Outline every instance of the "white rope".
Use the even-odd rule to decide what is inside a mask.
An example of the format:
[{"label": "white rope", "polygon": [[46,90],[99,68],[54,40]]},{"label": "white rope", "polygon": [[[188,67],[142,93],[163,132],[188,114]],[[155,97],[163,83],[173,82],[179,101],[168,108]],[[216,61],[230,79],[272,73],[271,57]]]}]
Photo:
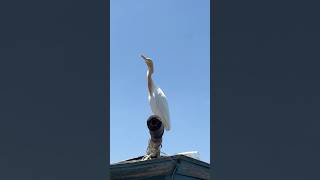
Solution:
[{"label": "white rope", "polygon": [[151,157],[156,157],[160,156],[160,148],[162,147],[161,143],[162,145],[162,139],[155,141],[151,141],[151,139],[149,139],[149,141],[147,149],[146,154],[142,159],[143,161],[146,160],[153,158]]}]

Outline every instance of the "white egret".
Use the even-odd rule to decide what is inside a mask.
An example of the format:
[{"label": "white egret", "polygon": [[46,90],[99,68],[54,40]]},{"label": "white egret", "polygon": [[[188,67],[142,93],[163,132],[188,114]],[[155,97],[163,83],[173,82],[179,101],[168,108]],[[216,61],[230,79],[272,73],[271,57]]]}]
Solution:
[{"label": "white egret", "polygon": [[148,94],[148,98],[151,109],[153,113],[161,118],[161,122],[162,122],[166,131],[170,130],[170,121],[169,110],[167,100],[165,95],[163,91],[153,83],[152,77],[151,77],[154,71],[153,61],[149,58],[144,57],[146,56],[141,55],[141,56],[144,60],[148,68],[147,74]]}]

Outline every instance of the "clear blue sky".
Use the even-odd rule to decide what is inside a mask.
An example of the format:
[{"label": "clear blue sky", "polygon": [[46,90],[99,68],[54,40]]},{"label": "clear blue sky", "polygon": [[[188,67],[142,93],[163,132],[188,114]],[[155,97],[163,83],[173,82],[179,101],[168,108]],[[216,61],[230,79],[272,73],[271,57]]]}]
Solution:
[{"label": "clear blue sky", "polygon": [[154,60],[154,73],[153,78],[155,82],[164,92],[168,98],[171,120],[171,130],[164,133],[162,151],[170,155],[181,152],[199,150],[201,160],[210,162],[210,32],[210,17],[209,0],[111,0],[111,11],[110,74],[110,89],[110,159],[111,163],[140,156],[145,154],[149,137],[146,121],[151,114],[147,96],[146,66],[140,56],[141,52]]}]

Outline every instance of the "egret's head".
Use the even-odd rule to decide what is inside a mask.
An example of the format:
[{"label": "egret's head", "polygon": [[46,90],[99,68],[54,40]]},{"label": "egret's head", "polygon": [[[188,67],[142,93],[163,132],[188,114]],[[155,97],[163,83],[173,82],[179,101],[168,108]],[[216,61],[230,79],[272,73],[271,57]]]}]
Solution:
[{"label": "egret's head", "polygon": [[146,64],[148,67],[149,71],[153,72],[153,63],[151,59],[146,57],[143,55],[140,56],[144,59],[144,60]]}]

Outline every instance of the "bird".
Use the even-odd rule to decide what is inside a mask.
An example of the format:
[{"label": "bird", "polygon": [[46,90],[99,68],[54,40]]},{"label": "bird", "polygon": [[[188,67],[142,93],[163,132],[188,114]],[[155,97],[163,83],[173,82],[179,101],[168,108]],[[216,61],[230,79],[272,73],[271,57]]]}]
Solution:
[{"label": "bird", "polygon": [[159,116],[163,125],[165,130],[168,131],[171,129],[170,124],[170,117],[168,104],[166,95],[164,93],[161,88],[155,85],[152,79],[152,76],[154,72],[154,68],[153,61],[149,58],[148,58],[143,55],[141,55],[142,58],[147,66],[148,70],[147,71],[147,75],[148,95],[148,100],[153,114]]}]

